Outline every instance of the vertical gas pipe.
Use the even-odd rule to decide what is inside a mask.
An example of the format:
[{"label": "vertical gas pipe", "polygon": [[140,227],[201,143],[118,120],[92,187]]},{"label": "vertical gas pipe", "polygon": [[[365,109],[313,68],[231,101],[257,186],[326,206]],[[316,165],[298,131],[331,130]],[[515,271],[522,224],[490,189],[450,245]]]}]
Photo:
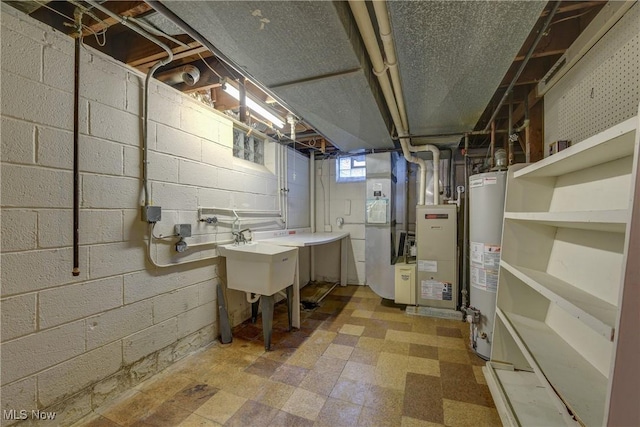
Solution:
[{"label": "vertical gas pipe", "polygon": [[81,24],[82,14],[76,9],[75,17],[78,30],[78,34],[75,40],[74,57],[74,112],[73,135],[73,263],[72,276],[79,276],[80,272],[79,267],[79,166],[78,162],[79,158],[79,75],[82,28]]}]

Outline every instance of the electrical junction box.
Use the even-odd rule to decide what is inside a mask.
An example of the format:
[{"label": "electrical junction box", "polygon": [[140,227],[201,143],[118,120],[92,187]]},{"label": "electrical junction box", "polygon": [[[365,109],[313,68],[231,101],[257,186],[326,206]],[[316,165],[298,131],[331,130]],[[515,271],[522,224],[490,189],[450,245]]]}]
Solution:
[{"label": "electrical junction box", "polygon": [[141,211],[141,217],[142,221],[149,223],[155,223],[161,220],[161,206],[142,206]]},{"label": "electrical junction box", "polygon": [[175,227],[175,234],[180,237],[184,238],[189,237],[191,237],[192,234],[191,229],[191,224],[176,224]]},{"label": "electrical junction box", "polygon": [[417,264],[395,263],[395,303],[401,304],[416,305],[416,270]]}]

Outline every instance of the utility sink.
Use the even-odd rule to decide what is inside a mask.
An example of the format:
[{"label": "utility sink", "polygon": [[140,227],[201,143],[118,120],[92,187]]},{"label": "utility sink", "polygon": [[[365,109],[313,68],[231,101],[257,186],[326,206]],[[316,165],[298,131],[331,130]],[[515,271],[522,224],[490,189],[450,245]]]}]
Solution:
[{"label": "utility sink", "polygon": [[227,268],[227,288],[263,295],[272,295],[284,289],[293,284],[296,264],[296,248],[286,247],[260,242],[247,242],[249,243],[223,245],[218,248],[221,255],[227,258],[226,262]]}]

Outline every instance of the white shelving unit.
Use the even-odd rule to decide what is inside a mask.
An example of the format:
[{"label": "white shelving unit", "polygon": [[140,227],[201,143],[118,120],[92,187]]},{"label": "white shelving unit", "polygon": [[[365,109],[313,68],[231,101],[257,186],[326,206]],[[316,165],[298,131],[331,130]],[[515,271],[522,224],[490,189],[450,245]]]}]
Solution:
[{"label": "white shelving unit", "polygon": [[[637,184],[639,135],[639,118],[635,117],[532,165],[517,165],[508,172],[496,314],[491,359],[484,371],[503,423],[507,425],[607,425],[611,419],[612,394],[618,399],[634,399],[640,404],[637,393],[627,396],[615,387],[614,372],[618,375],[626,369],[637,371],[637,366],[616,366],[615,361],[634,359],[617,357],[617,353],[636,348],[636,339],[628,331],[621,339],[618,332],[624,319],[634,318],[623,313],[623,309],[638,311],[640,307],[622,303],[627,265],[640,262],[627,257],[631,239],[630,226],[639,213],[633,210],[634,197],[640,197]],[[625,330],[634,329],[634,325],[626,325]]]}]

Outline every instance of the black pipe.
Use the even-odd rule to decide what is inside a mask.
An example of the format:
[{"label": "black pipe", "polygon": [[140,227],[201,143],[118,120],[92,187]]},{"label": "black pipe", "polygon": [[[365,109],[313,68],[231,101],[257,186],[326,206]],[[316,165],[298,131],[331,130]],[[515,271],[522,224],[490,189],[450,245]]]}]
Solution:
[{"label": "black pipe", "polygon": [[79,155],[79,72],[80,60],[81,38],[79,34],[75,41],[74,66],[74,112],[73,135],[73,265],[72,276],[79,276],[80,272],[79,267],[79,164],[78,159]]}]

